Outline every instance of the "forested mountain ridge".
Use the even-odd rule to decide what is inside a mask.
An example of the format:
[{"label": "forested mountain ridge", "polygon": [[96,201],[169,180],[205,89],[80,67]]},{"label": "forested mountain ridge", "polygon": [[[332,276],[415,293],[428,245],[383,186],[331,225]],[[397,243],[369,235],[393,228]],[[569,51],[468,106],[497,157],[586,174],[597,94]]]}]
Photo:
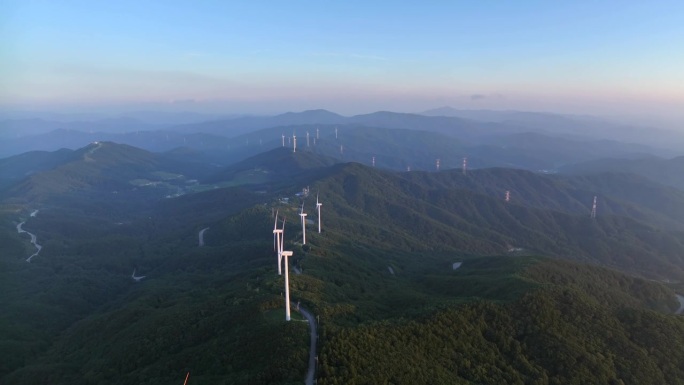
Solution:
[{"label": "forested mountain ridge", "polygon": [[[507,169],[399,173],[352,163],[338,163],[311,153],[275,149],[236,166],[232,172],[281,166],[288,179],[240,180],[236,187],[219,187],[230,172],[216,179],[216,188],[171,198],[130,193],[123,201],[88,193],[55,190],[33,218],[31,202],[3,201],[0,282],[7,286],[1,299],[8,304],[0,318],[0,379],[15,384],[170,383],[191,371],[193,383],[284,384],[301,382],[306,364],[306,327],[302,322],[283,323],[282,278],[276,272],[272,230],[275,211],[286,220],[286,248],[292,251],[290,284],[292,296],[320,317],[318,382],[323,383],[526,383],[555,384],[599,380],[603,383],[681,382],[680,353],[666,353],[681,344],[682,318],[669,314],[677,308],[672,289],[633,275],[673,280],[681,279],[682,233],[655,228],[632,218],[603,212],[594,220],[571,205],[582,205],[582,195],[601,183],[590,178],[566,179]],[[126,158],[141,163],[130,172],[156,172],[165,162],[134,150]],[[32,246],[15,228],[20,220],[44,248],[30,264],[23,261]],[[528,201],[505,202],[501,193],[511,185],[529,193]],[[115,155],[129,153],[123,148],[94,161],[114,167],[125,162]],[[307,244],[303,246],[299,211],[302,203],[312,222],[307,225]],[[316,231],[315,195],[322,201],[322,234]],[[613,200],[612,211],[629,203],[628,196]],[[591,263],[564,262],[534,255],[557,256]],[[603,182],[619,186],[630,181],[620,176]],[[147,277],[136,283],[130,276],[133,270]],[[555,195],[568,199],[557,207],[552,205]],[[630,275],[602,268],[598,264],[628,271]],[[85,166],[74,169],[90,176],[92,169]],[[113,172],[123,182],[133,174]],[[198,246],[198,233],[205,229],[203,246]],[[309,196],[294,195],[309,185]]]},{"label": "forested mountain ridge", "polygon": [[385,244],[424,250],[444,248],[476,253],[502,253],[511,248],[523,248],[531,251],[595,262],[661,277],[679,279],[682,275],[680,250],[684,247],[682,232],[658,230],[627,217],[606,215],[592,219],[587,215],[576,215],[524,206],[464,189],[433,188],[424,178],[419,185],[393,173],[379,171],[357,164],[345,164],[332,167],[338,172],[311,187],[324,193],[332,204],[328,210],[333,212],[340,222],[336,227],[354,231],[353,237],[367,237],[370,243],[382,239]]}]

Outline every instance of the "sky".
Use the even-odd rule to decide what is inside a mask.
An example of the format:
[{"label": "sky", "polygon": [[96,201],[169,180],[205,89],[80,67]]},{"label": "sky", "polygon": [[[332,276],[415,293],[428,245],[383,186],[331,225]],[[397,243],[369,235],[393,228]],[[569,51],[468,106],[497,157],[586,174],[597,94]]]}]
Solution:
[{"label": "sky", "polygon": [[592,114],[684,117],[684,2],[680,1],[460,1],[298,1],[174,1],[62,1],[0,0],[0,107],[6,109],[89,111],[159,109],[237,113],[272,113],[322,108],[348,115],[383,110],[415,112],[447,105],[463,109],[510,109]]}]

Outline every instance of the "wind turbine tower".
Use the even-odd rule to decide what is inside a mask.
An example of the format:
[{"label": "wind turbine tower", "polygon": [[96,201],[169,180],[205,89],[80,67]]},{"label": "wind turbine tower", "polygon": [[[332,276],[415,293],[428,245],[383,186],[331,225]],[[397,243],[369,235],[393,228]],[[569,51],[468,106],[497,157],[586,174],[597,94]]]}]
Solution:
[{"label": "wind turbine tower", "polygon": [[309,147],[309,131],[307,131],[306,134],[306,139],[307,147]]},{"label": "wind turbine tower", "polygon": [[375,156],[372,156],[372,167],[375,167]]},{"label": "wind turbine tower", "polygon": [[467,171],[467,157],[465,157],[463,158],[463,162],[462,169],[463,175],[466,175]]},{"label": "wind turbine tower", "polygon": [[293,133],[293,152],[296,152],[296,137]]},{"label": "wind turbine tower", "polygon": [[591,214],[591,218],[595,219],[596,218],[597,204],[597,196],[594,196],[592,208]]},{"label": "wind turbine tower", "polygon": [[436,159],[436,170],[439,171],[440,169],[440,159]]},{"label": "wind turbine tower", "polygon": [[290,312],[290,308],[289,285],[289,268],[288,257],[293,255],[293,251],[282,251],[282,256],[284,260],[284,269],[285,291],[285,301],[286,321],[291,321]]},{"label": "wind turbine tower", "polygon": [[284,240],[280,241],[282,240],[284,229],[284,220],[283,223],[283,229],[277,229],[278,214],[276,214],[273,233],[274,235],[274,246],[276,249],[278,260],[278,274],[281,275],[282,250],[283,246]]},{"label": "wind turbine tower", "polygon": [[305,232],[306,226],[305,228],[306,223],[306,219],[304,218],[308,215],[305,213],[304,212],[304,203],[302,203],[302,206],[299,214],[301,218],[303,234],[303,243],[301,244],[305,245],[306,243],[306,237]]},{"label": "wind turbine tower", "polygon": [[340,145],[340,154],[343,155],[344,153],[343,145]]},{"label": "wind turbine tower", "polygon": [[319,129],[317,126],[316,131],[316,139],[319,139]]},{"label": "wind turbine tower", "polygon": [[338,139],[338,129],[339,128],[335,127],[335,138]]},{"label": "wind turbine tower", "polygon": [[318,222],[318,233],[321,233],[321,209],[322,203],[319,202],[318,197],[318,193],[316,199],[316,203]]}]

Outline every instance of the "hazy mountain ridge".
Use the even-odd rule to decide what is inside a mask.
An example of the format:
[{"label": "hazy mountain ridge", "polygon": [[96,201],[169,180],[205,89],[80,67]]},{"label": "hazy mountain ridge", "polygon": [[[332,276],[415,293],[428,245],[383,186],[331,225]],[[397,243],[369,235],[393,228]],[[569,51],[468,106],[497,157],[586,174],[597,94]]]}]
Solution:
[{"label": "hazy mountain ridge", "polygon": [[[622,137],[618,134],[603,135],[595,126],[583,126],[582,122],[574,122],[569,134],[560,129],[516,122],[486,122],[455,117],[433,116],[388,112],[380,112],[349,117],[344,117],[325,110],[314,110],[267,117],[240,117],[190,124],[171,126],[158,126],[139,131],[133,123],[124,133],[106,134],[97,129],[92,133],[78,133],[73,129],[8,140],[5,146],[0,146],[0,154],[10,155],[31,150],[55,150],[49,146],[58,144],[63,147],[75,148],[96,140],[120,141],[154,151],[162,151],[183,145],[189,145],[190,134],[204,133],[208,140],[194,139],[190,145],[199,148],[208,149],[221,147],[225,149],[242,147],[249,143],[228,140],[236,137],[251,138],[253,143],[262,143],[271,148],[277,146],[280,133],[292,133],[284,127],[309,126],[362,126],[379,128],[404,129],[436,132],[456,138],[469,147],[484,146],[495,146],[500,148],[517,142],[515,156],[525,158],[525,151],[538,151],[546,165],[561,165],[570,162],[586,160],[589,152],[591,157],[624,156],[641,152],[669,156],[677,155],[684,151],[684,145],[674,151],[662,148],[670,148],[678,142],[674,139],[669,141],[667,146],[651,146],[616,143]],[[540,149],[532,145],[530,138],[543,139],[541,145],[553,148]],[[265,149],[253,148],[245,153],[243,158],[260,152]],[[245,136],[263,130],[274,135]],[[613,142],[599,142],[610,138]],[[644,139],[635,143],[647,143]],[[481,154],[484,149],[474,150]],[[554,158],[562,158],[549,160],[549,154]],[[516,164],[509,159],[509,163]]]},{"label": "hazy mountain ridge", "polygon": [[560,169],[559,172],[570,174],[594,174],[608,172],[620,172],[637,174],[656,182],[675,187],[684,191],[684,156],[680,156],[672,159],[665,159],[654,157],[635,159],[600,159],[567,166]]},{"label": "hazy mountain ridge", "polygon": [[684,134],[675,130],[652,127],[632,123],[628,124],[594,116],[574,115],[520,111],[478,110],[461,110],[450,107],[441,107],[420,113],[429,116],[460,117],[477,121],[502,123],[526,127],[531,131],[581,138],[587,138],[621,140],[634,143],[641,143],[656,147],[667,148],[680,153],[684,150]]}]

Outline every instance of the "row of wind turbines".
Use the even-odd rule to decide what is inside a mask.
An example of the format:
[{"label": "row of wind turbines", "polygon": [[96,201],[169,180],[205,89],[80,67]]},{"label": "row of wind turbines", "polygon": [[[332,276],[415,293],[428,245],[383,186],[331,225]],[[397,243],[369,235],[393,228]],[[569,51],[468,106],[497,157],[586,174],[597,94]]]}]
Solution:
[{"label": "row of wind turbines", "polygon": [[[289,250],[284,250],[284,242],[285,218],[282,219],[282,228],[278,228],[279,216],[277,211],[275,215],[273,234],[274,236],[274,248],[277,254],[278,272],[279,275],[283,275],[283,269],[284,271],[285,301],[285,310],[286,312],[285,321],[291,321],[289,289],[289,267],[288,258],[293,255],[293,251]],[[304,211],[304,201],[302,204],[299,214],[302,225],[302,245],[306,244],[306,218],[307,214]],[[322,204],[316,195],[316,205],[318,220],[318,233],[321,233],[321,208]]]}]

